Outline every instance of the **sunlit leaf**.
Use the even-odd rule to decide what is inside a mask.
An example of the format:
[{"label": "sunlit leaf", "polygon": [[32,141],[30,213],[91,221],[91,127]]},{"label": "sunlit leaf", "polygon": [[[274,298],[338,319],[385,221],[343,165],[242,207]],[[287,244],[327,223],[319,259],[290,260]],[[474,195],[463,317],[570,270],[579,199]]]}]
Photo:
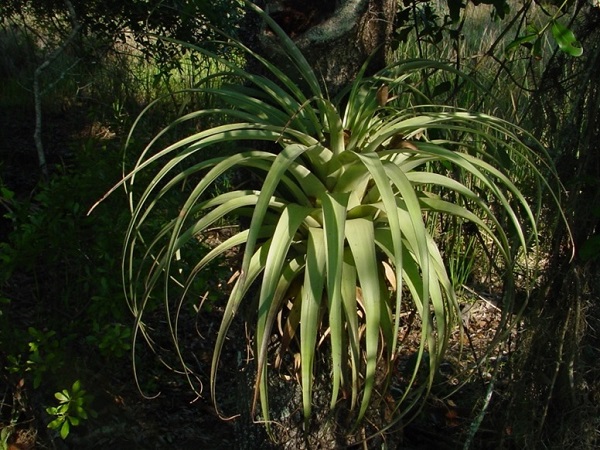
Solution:
[{"label": "sunlit leaf", "polygon": [[70,422],[67,420],[65,420],[62,425],[60,429],[60,436],[62,439],[66,439],[68,436],[70,432]]},{"label": "sunlit leaf", "polygon": [[57,399],[61,402],[68,402],[69,400],[69,396],[68,392],[56,392],[54,395],[56,399]]},{"label": "sunlit leaf", "polygon": [[583,53],[583,49],[581,45],[577,40],[573,32],[557,20],[554,20],[551,27],[552,33],[560,49],[564,52],[572,56],[577,57],[581,56]]}]

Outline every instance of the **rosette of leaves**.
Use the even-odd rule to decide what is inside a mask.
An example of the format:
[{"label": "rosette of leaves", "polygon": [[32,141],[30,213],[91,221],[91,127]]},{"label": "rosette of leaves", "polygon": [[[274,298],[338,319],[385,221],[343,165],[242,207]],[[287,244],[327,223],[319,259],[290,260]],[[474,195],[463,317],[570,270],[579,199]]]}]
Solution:
[{"label": "rosette of leaves", "polygon": [[[524,131],[492,116],[432,104],[414,81],[426,70],[454,70],[441,64],[418,60],[397,63],[371,78],[361,75],[336,98],[329,99],[305,59],[275,23],[265,16],[296,73],[291,75],[237,43],[233,44],[261,62],[271,76],[257,76],[225,60],[222,86],[195,88],[218,98],[223,107],[199,110],[181,117],[151,141],[124,182],[131,196],[132,219],[125,240],[124,277],[139,333],[147,334],[142,314],[152,295],[163,297],[176,346],[179,309],[191,296],[195,281],[212,260],[238,247],[242,253],[238,276],[226,301],[212,361],[211,390],[214,399],[219,363],[227,333],[243,302],[256,302],[253,329],[257,370],[254,404],[260,401],[264,421],[269,421],[268,367],[275,356],[269,346],[282,319],[278,356],[297,342],[305,419],[310,417],[316,351],[327,347],[331,363],[331,407],[346,393],[362,420],[372,399],[379,368],[389,374],[399,348],[400,309],[408,302],[420,317],[420,343],[416,367],[427,357],[425,383],[418,383],[422,392],[429,390],[451,335],[459,326],[459,309],[430,217],[448,215],[475,226],[504,263],[497,263],[508,281],[516,257],[534,246],[537,233],[535,215],[524,194],[503,170],[506,158],[528,165],[534,174],[538,163],[519,137]],[[233,220],[248,216],[250,225],[219,244],[197,261],[187,252],[204,232],[223,220]],[[161,203],[184,184],[186,195],[178,215],[149,237],[145,235],[147,221],[162,214]],[[217,195],[208,195],[224,176],[240,168],[251,171],[260,184],[258,189],[233,188]],[[219,123],[158,149],[157,142],[175,128],[205,117]],[[416,402],[408,389],[398,404],[400,414]],[[140,189],[140,173],[153,173]],[[219,156],[234,144],[236,153]],[[185,270],[180,261],[192,262]],[[258,286],[256,300],[251,286]],[[240,83],[228,83],[234,76]],[[317,347],[323,339],[329,345]]]}]

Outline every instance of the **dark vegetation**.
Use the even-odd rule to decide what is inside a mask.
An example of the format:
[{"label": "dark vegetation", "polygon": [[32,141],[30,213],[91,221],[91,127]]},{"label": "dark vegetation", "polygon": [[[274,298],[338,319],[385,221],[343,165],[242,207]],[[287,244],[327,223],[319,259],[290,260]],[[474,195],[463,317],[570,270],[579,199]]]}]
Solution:
[{"label": "dark vegetation", "polygon": [[[103,201],[90,216],[87,211],[130,169],[149,139],[183,112],[211,101],[210,97],[177,95],[178,90],[221,68],[169,42],[152,38],[148,31],[201,45],[214,36],[212,26],[236,36],[241,15],[238,2],[7,1],[0,6],[0,237],[0,450],[40,448],[246,448],[242,419],[223,420],[214,411],[207,390],[194,394],[185,376],[173,372],[178,362],[170,347],[168,326],[159,312],[161,300],[154,297],[145,313],[153,329],[154,349],[133,343],[133,318],[125,299],[121,274],[123,237],[131,215],[126,195],[117,192]],[[573,56],[578,45],[567,38],[559,41],[564,51],[543,47],[541,27],[526,27],[530,10],[503,9],[504,2],[474,2],[497,5],[492,11],[506,27],[522,21],[518,32],[512,27],[513,53],[504,53],[492,42],[473,60],[461,60],[460,42],[470,31],[463,28],[469,12],[449,1],[453,23],[436,2],[405,2],[396,19],[399,51],[406,51],[406,39],[425,56],[450,59],[469,68],[473,76],[500,94],[501,113],[533,133],[550,151],[565,189],[561,204],[571,228],[566,228],[555,205],[543,209],[539,222],[546,255],[542,273],[517,330],[501,345],[500,351],[457,392],[435,391],[415,420],[404,428],[403,448],[594,448],[600,441],[599,297],[600,157],[596,147],[600,135],[599,48],[600,10],[589,1],[577,1],[561,12],[562,23],[575,32],[585,51],[579,59]],[[190,383],[199,392],[208,383],[213,345],[237,254],[212,263],[208,275],[197,280],[197,294],[184,309],[180,325],[181,348],[194,356],[196,377]],[[224,414],[235,415],[253,393],[238,380],[246,349],[246,340],[226,342],[218,394]],[[491,329],[498,324],[494,310],[479,298],[472,313],[469,339],[474,352],[483,352]],[[466,252],[453,271],[460,284],[473,285],[477,271],[476,253]],[[222,223],[196,243],[198,255],[227,237],[233,223]],[[461,104],[478,103],[453,80],[431,86]],[[122,153],[127,134],[139,112],[157,97],[163,98],[137,128],[126,154]],[[184,193],[174,192],[165,204],[164,218],[148,225],[159,230],[164,219],[177,215]],[[33,89],[36,70],[51,58],[52,62],[41,73],[40,106]],[[36,117],[42,117],[41,140],[45,163],[36,155]],[[222,178],[216,188],[227,191],[238,179]],[[543,5],[552,15],[563,2],[549,2]],[[401,366],[414,365],[409,353],[398,361]],[[133,345],[138,377],[131,376]],[[243,323],[234,323],[238,337],[245,335]],[[454,373],[445,372],[442,380],[456,382]],[[403,344],[412,349],[419,344],[407,337]],[[254,431],[269,449],[261,428]],[[197,130],[213,124],[194,123]],[[291,17],[281,25],[294,27]],[[218,53],[226,50],[216,45],[210,48]]]}]

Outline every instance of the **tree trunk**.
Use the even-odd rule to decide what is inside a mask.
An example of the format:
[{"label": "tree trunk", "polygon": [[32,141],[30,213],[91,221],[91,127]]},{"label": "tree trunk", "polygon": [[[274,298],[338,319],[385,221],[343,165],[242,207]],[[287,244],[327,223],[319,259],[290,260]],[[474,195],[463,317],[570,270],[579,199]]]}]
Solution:
[{"label": "tree trunk", "polygon": [[[385,67],[396,8],[397,0],[267,0],[258,3],[282,28],[292,39],[308,61],[331,97],[354,79],[364,63],[370,56],[369,72],[374,72]],[[254,19],[254,24],[250,27],[252,46],[261,54],[275,61],[281,50],[270,29]]]}]

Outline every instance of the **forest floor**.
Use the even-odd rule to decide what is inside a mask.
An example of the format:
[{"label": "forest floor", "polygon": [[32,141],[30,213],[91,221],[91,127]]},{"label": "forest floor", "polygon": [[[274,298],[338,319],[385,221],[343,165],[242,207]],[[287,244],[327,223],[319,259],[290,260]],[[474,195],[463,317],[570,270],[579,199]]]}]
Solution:
[{"label": "forest floor", "polygon": [[[243,371],[246,349],[243,323],[233,327],[223,358],[218,387],[224,419],[215,412],[208,387],[213,339],[220,322],[219,307],[201,317],[191,315],[182,320],[181,329],[189,332],[181,344],[181,353],[190,356],[188,363],[195,373],[190,384],[188,379],[161,364],[158,356],[144,347],[138,351],[140,384],[149,398],[145,398],[136,384],[130,356],[109,364],[91,354],[77,355],[67,363],[79,365],[76,369],[88,376],[82,380],[94,398],[92,406],[98,415],[73,428],[69,437],[63,441],[44,427],[50,419],[44,411],[49,393],[34,389],[2,367],[0,371],[0,428],[10,423],[18,423],[7,440],[15,445],[12,449],[105,449],[211,448],[217,450],[243,447],[244,436],[240,435],[239,386],[239,373]],[[440,378],[420,410],[404,428],[401,448],[426,449],[458,448],[473,430],[473,420],[487,407],[484,398],[490,383],[494,383],[492,404],[501,394],[503,371],[498,368],[507,364],[510,348],[500,348],[493,354],[484,357],[501,319],[497,295],[480,287],[465,289],[461,295],[463,328],[462,333],[457,330],[445,362],[440,369]],[[27,197],[34,191],[39,177],[33,142],[33,117],[25,118],[4,111],[0,139],[0,179],[20,196]],[[50,164],[62,164],[70,157],[65,148],[74,148],[73,139],[98,139],[99,130],[79,120],[81,116],[71,111],[69,115],[47,116],[44,138]],[[27,329],[33,319],[28,312],[36,303],[33,285],[45,282],[17,272],[2,288],[2,296],[18,298],[11,306],[11,327]],[[398,385],[404,383],[405,371],[419,346],[419,327],[410,311],[403,314],[400,340],[403,349],[396,362]],[[154,336],[160,348],[169,349],[169,336],[156,317],[158,331]],[[0,242],[6,240],[10,224],[5,221],[0,229]],[[4,356],[11,350],[0,348],[0,362],[6,363]],[[478,435],[486,434],[486,427],[480,427]],[[75,344],[71,353],[77,353],[81,347]],[[56,282],[50,276],[47,282]],[[477,366],[476,359],[484,362]]]}]

